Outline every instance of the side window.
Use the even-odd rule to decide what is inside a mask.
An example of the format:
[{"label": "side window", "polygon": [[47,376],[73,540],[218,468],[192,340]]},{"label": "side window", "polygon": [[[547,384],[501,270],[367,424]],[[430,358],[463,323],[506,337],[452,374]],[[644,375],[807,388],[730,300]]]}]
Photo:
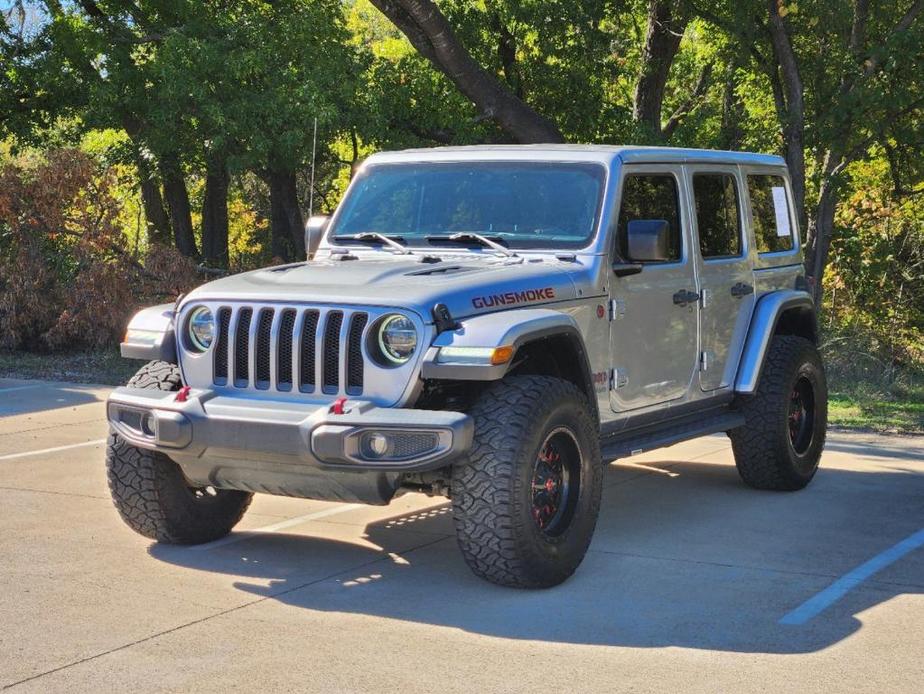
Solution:
[{"label": "side window", "polygon": [[645,219],[665,220],[669,227],[669,258],[667,262],[675,262],[681,260],[681,236],[678,189],[676,179],[671,174],[630,174],[624,178],[620,211],[617,226],[617,249],[621,258],[628,259],[627,229],[629,221]]},{"label": "side window", "polygon": [[735,178],[728,174],[696,173],[693,177],[693,188],[700,248],[703,258],[732,257],[741,255],[741,231],[738,196]]},{"label": "side window", "polygon": [[783,179],[779,176],[767,175],[751,175],[747,178],[757,249],[759,253],[775,252],[791,250],[794,246],[793,237],[790,221],[789,204]]}]

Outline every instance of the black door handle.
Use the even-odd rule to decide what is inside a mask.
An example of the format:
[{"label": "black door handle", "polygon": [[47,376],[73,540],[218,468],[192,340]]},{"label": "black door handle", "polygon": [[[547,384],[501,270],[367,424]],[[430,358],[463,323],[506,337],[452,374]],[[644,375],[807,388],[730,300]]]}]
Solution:
[{"label": "black door handle", "polygon": [[741,282],[739,282],[730,288],[731,295],[736,298],[740,298],[749,294],[753,293],[754,289],[751,285]]},{"label": "black door handle", "polygon": [[687,290],[680,290],[673,295],[673,304],[680,306],[685,306],[690,303],[698,301],[700,297],[698,293]]}]

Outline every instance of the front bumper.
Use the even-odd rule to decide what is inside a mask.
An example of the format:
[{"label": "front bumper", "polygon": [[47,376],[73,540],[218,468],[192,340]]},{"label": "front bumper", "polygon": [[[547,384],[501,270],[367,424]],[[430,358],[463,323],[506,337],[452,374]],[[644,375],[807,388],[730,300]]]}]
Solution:
[{"label": "front bumper", "polygon": [[363,400],[346,401],[341,415],[329,404],[288,402],[221,396],[208,389],[192,389],[185,400],[177,400],[177,393],[119,387],[108,398],[107,415],[112,431],[137,447],[159,451],[178,463],[191,483],[316,498],[387,503],[402,473],[442,468],[471,449],[473,433],[472,418],[459,412],[382,408]]}]

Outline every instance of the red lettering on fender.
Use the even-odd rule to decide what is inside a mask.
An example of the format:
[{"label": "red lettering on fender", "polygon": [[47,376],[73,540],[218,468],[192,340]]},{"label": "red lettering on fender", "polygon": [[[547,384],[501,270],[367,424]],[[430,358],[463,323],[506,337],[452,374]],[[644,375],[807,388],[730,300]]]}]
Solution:
[{"label": "red lettering on fender", "polygon": [[506,292],[502,294],[496,294],[474,297],[472,300],[472,304],[475,309],[488,308],[503,305],[511,305],[541,301],[554,299],[556,295],[554,287],[545,287],[547,288],[532,289],[516,292]]}]

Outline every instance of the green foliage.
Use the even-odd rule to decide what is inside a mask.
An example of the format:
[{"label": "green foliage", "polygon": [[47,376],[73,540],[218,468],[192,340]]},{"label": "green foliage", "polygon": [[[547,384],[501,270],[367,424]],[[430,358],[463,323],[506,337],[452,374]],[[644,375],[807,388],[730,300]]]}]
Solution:
[{"label": "green foliage", "polygon": [[[228,198],[231,270],[245,269],[270,262],[270,198],[266,180],[270,170],[295,171],[301,212],[332,212],[361,159],[377,149],[508,141],[512,138],[464,97],[444,74],[436,70],[368,0],[102,0],[80,3],[47,1],[22,4],[27,12],[0,13],[0,141],[22,177],[37,176],[41,163],[74,146],[86,154],[95,172],[67,203],[97,195],[103,171],[110,205],[106,220],[121,247],[140,262],[150,250],[139,187],[143,174],[156,181],[165,166],[178,166],[190,196],[194,226],[199,231],[206,159],[220,154],[232,172]],[[855,162],[833,175],[840,194],[823,312],[835,378],[871,380],[892,373],[876,389],[883,397],[924,359],[924,195],[919,195],[924,177],[924,18],[895,31],[910,2],[895,0],[872,3],[861,49],[850,45],[855,3],[832,0],[797,0],[780,4],[800,67],[805,99],[808,200],[816,196],[826,176],[825,154],[835,149]],[[555,122],[567,140],[604,143],[651,143],[780,152],[785,126],[773,92],[779,77],[768,32],[766,0],[676,0],[675,10],[689,20],[665,87],[662,122],[677,114],[679,124],[666,143],[633,121],[633,99],[646,39],[648,0],[477,0],[437,0],[457,35],[472,57],[525,102]],[[54,294],[83,272],[73,236],[45,231],[31,243]],[[9,262],[13,231],[0,227],[0,250]],[[318,132],[313,190],[310,185],[315,118]],[[42,341],[49,321],[26,341]]]}]

